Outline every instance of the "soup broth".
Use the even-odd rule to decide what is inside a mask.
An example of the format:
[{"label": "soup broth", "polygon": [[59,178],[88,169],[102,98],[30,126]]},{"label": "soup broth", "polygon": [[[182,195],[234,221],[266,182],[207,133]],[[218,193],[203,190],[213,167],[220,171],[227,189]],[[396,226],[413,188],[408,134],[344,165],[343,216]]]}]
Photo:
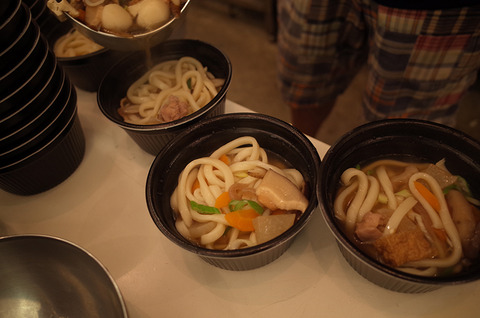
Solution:
[{"label": "soup broth", "polygon": [[281,157],[264,150],[253,137],[245,136],[234,140],[217,149],[208,157],[199,158],[189,163],[180,175],[178,184],[171,198],[171,205],[176,215],[176,228],[185,238],[200,246],[211,249],[229,250],[243,248],[263,243],[281,234],[290,228],[309,205],[305,195],[306,187],[304,179],[300,172],[292,167]]},{"label": "soup broth", "polygon": [[416,163],[392,160],[379,160],[364,166],[345,170],[341,176],[341,184],[334,203],[335,215],[348,238],[367,254],[378,261],[404,272],[426,276],[443,276],[461,272],[478,259],[480,247],[480,203],[472,194],[465,179],[451,174],[442,160],[435,164],[429,163]]}]

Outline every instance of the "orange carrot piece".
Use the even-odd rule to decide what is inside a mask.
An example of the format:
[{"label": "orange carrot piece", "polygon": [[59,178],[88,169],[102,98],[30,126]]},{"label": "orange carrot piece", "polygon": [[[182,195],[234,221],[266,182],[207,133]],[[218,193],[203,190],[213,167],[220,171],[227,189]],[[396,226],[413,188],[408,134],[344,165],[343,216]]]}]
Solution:
[{"label": "orange carrot piece", "polygon": [[415,188],[416,188],[419,192],[427,201],[437,212],[440,211],[440,204],[438,200],[432,192],[421,183],[417,181],[414,181]]},{"label": "orange carrot piece", "polygon": [[260,215],[253,209],[247,209],[245,210],[240,210],[232,212],[225,214],[225,218],[229,224],[233,227],[246,232],[250,231],[254,231],[253,223],[252,220]]},{"label": "orange carrot piece", "polygon": [[196,189],[200,188],[200,185],[198,179],[195,179],[195,180],[192,186],[191,192],[193,193]]},{"label": "orange carrot piece", "polygon": [[438,238],[442,241],[445,242],[447,241],[447,237],[446,233],[444,229],[440,229],[434,228],[432,226],[433,231],[437,237]]},{"label": "orange carrot piece", "polygon": [[230,161],[228,157],[224,154],[220,156],[219,160],[220,160],[226,164],[226,165],[230,165]]},{"label": "orange carrot piece", "polygon": [[216,198],[215,204],[214,206],[219,209],[228,206],[229,202],[231,201],[230,199],[229,192],[227,191],[225,192],[223,192],[220,196]]}]

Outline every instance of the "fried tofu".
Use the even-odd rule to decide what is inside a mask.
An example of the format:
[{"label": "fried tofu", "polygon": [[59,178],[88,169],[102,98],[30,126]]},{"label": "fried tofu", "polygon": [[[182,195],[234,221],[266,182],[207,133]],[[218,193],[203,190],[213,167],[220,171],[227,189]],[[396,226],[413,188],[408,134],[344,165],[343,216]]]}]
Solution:
[{"label": "fried tofu", "polygon": [[381,237],[373,243],[374,247],[375,247],[380,258],[387,264],[394,267],[398,267],[408,262],[415,261],[427,258],[432,258],[438,255],[436,250],[425,237],[422,231],[418,229],[403,232],[399,232]]}]

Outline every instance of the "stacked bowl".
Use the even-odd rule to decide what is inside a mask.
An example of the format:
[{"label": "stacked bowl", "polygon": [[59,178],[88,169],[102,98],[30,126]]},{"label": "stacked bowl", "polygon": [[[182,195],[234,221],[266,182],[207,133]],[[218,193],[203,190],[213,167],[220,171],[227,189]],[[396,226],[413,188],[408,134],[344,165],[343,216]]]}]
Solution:
[{"label": "stacked bowl", "polygon": [[77,115],[77,102],[76,91],[63,71],[57,64],[56,59],[47,42],[40,32],[38,25],[32,17],[29,7],[20,0],[0,2],[0,85],[2,89],[0,93],[0,189],[20,195],[30,195],[45,191],[59,184],[74,172],[82,160],[85,148],[84,136]]},{"label": "stacked bowl", "polygon": [[57,19],[51,12],[47,6],[47,0],[22,0],[23,3],[29,7],[32,17],[36,21],[40,28],[40,29],[47,28],[47,29],[59,22]]}]

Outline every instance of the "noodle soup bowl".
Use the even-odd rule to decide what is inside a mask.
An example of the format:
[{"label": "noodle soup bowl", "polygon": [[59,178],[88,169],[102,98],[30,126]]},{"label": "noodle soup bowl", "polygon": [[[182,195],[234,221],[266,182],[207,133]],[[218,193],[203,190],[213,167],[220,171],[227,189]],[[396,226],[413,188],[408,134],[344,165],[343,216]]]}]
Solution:
[{"label": "noodle soup bowl", "polygon": [[[167,144],[157,156],[152,164],[147,178],[146,189],[146,196],[148,208],[151,216],[158,229],[172,242],[187,252],[198,256],[208,263],[223,269],[236,271],[249,270],[264,266],[277,259],[286,251],[297,236],[311,219],[312,215],[317,208],[315,185],[318,182],[320,159],[316,150],[307,137],[290,125],[278,119],[261,114],[249,113],[238,113],[222,115],[207,119],[188,128]],[[223,145],[241,136],[252,136],[257,140],[260,146],[268,152],[279,155],[302,174],[306,183],[306,197],[308,201],[308,207],[292,226],[280,235],[268,241],[254,246],[233,250],[216,250],[207,248],[191,242],[179,233],[175,225],[176,219],[175,213],[170,204],[170,198],[178,183],[179,175],[190,162],[198,158],[208,156]]]},{"label": "noodle soup bowl", "polygon": [[196,59],[212,73],[215,77],[225,79],[224,83],[214,98],[207,104],[195,112],[182,118],[165,123],[152,125],[133,124],[125,122],[118,111],[121,101],[126,95],[129,87],[149,70],[144,52],[134,52],[113,66],[105,76],[100,85],[97,96],[97,101],[100,109],[107,119],[124,129],[127,133],[142,149],[151,154],[156,155],[169,141],[192,125],[210,117],[224,113],[226,97],[232,74],[232,67],[229,59],[223,52],[209,44],[201,41],[184,39],[167,41],[151,49],[151,58],[153,66],[165,61],[180,59],[185,56],[190,56]]},{"label": "noodle soup bowl", "polygon": [[[57,57],[58,64],[62,67],[72,83],[77,87],[85,91],[96,92],[102,79],[109,69],[122,58],[125,57],[126,53],[112,50],[107,48],[103,48],[88,54],[71,57]],[[54,48],[57,40],[69,32],[74,30],[70,23],[56,21],[49,26],[43,26],[42,31],[46,37],[52,50],[55,52]]]},{"label": "noodle soup bowl", "polygon": [[349,239],[335,216],[334,203],[340,184],[340,177],[346,169],[370,163],[380,159],[394,159],[413,162],[424,162],[435,163],[445,158],[446,167],[452,174],[463,176],[468,180],[475,199],[480,197],[480,143],[461,132],[449,127],[426,121],[407,119],[392,119],[373,122],[357,127],[340,138],[328,151],[324,157],[321,166],[321,176],[317,185],[318,198],[323,217],[336,240],[340,251],[351,267],[368,280],[384,288],[398,292],[411,293],[418,293],[430,291],[446,286],[453,286],[471,282],[480,279],[480,264],[479,260],[466,270],[454,275],[448,276],[428,277],[409,274],[386,265],[369,256],[360,249]]}]

